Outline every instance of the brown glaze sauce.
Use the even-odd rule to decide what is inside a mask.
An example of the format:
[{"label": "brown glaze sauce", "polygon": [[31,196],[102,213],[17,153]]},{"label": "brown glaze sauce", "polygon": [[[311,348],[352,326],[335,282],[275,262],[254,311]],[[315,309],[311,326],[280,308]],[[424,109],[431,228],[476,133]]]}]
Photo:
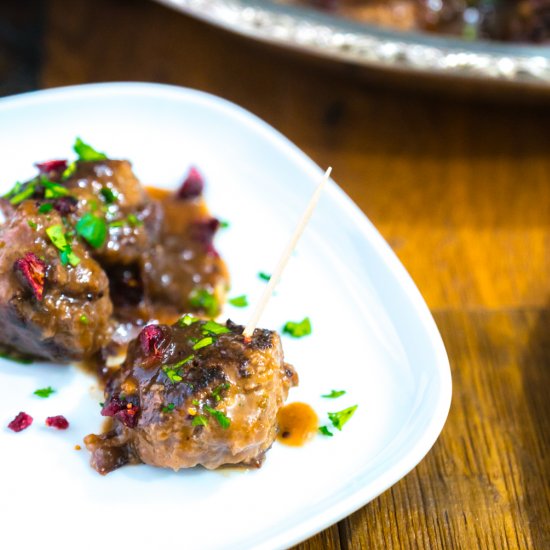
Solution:
[{"label": "brown glaze sauce", "polygon": [[301,446],[314,437],[318,430],[319,420],[317,415],[310,405],[300,402],[293,402],[281,408],[278,414],[278,424],[279,430],[277,438],[281,443],[291,446]]}]

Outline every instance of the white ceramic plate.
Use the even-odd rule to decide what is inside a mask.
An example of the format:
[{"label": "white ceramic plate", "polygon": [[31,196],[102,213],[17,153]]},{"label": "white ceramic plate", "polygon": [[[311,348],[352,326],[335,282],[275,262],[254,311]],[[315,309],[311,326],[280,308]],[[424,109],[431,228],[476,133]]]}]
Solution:
[{"label": "white ceramic plate", "polygon": [[[46,542],[56,548],[149,548],[244,549],[284,548],[314,534],[364,505],[409,472],[430,449],[442,428],[450,406],[451,382],[447,357],[439,334],[427,308],[409,276],[372,225],[338,186],[330,183],[261,324],[277,330],[287,321],[311,317],[314,334],[300,340],[284,339],[286,358],[297,367],[301,382],[288,399],[309,402],[324,422],[327,412],[358,404],[356,415],[332,438],[320,436],[300,449],[274,444],[261,470],[183,471],[176,473],[145,466],[125,467],[103,478],[88,466],[88,452],[73,450],[86,434],[98,431],[101,421],[98,403],[101,399],[93,378],[72,367],[36,363],[28,366],[0,361],[0,548],[42,547]],[[231,224],[217,241],[232,273],[232,297],[246,292],[253,303],[264,287],[256,273],[269,272],[323,171],[276,131],[243,109],[213,96],[186,89],[150,84],[106,84],[75,87],[34,93],[0,100],[0,192],[8,189],[14,181],[34,175],[33,162],[67,156],[77,135],[114,157],[130,158],[141,181],[173,189],[191,164],[197,165],[206,176],[210,209]],[[36,419],[28,430],[15,434],[4,427],[22,409]],[[44,427],[45,416],[64,414],[72,424],[65,433]],[[226,307],[225,314],[244,323],[251,310]],[[48,399],[35,398],[32,391],[50,385],[58,391]],[[345,389],[347,394],[334,401],[319,397],[331,389]]]}]

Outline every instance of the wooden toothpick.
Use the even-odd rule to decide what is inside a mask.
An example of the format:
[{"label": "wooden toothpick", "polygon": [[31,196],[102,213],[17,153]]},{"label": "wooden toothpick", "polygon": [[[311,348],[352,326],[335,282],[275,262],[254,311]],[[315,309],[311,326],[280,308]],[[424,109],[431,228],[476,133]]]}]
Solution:
[{"label": "wooden toothpick", "polygon": [[304,213],[301,218],[276,267],[272,274],[270,279],[243,333],[246,338],[251,337],[266,306],[276,286],[279,281],[291,255],[297,244],[316,206],[322,191],[331,174],[332,167],[328,167],[321,181],[315,190]]}]

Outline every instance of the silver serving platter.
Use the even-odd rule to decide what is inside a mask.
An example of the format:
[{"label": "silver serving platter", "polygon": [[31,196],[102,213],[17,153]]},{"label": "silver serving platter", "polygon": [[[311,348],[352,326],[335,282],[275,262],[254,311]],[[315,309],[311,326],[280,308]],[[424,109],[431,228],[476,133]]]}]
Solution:
[{"label": "silver serving platter", "polygon": [[513,84],[550,90],[550,46],[534,46],[481,41],[466,41],[455,38],[388,30],[338,17],[310,9],[276,4],[269,0],[156,0],[166,5],[212,24],[254,39],[324,57],[371,68],[438,76],[448,76]]}]

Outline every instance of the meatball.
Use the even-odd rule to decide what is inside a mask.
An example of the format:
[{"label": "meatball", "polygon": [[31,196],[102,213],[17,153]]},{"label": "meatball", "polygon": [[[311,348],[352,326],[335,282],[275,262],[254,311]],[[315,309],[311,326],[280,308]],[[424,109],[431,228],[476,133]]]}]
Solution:
[{"label": "meatball", "polygon": [[289,388],[297,384],[297,376],[293,368],[284,362],[280,338],[276,332],[257,329],[249,340],[242,335],[243,328],[228,321],[225,325],[186,316],[172,326],[150,325],[144,328],[137,339],[130,344],[127,357],[119,372],[108,382],[102,415],[113,417],[113,430],[101,436],[91,435],[84,440],[92,455],[91,464],[98,472],[104,474],[128,462],[139,462],[175,470],[201,465],[211,470],[228,464],[259,466],[277,434],[277,413],[287,396]]},{"label": "meatball", "polygon": [[[0,344],[24,354],[63,362],[90,357],[109,341],[111,329],[109,320],[112,310],[107,277],[85,246],[76,240],[70,240],[70,232],[65,226],[59,213],[54,209],[47,213],[41,213],[35,201],[28,200],[21,203],[1,229],[0,238]],[[63,250],[60,239],[71,243],[70,248]]]}]

